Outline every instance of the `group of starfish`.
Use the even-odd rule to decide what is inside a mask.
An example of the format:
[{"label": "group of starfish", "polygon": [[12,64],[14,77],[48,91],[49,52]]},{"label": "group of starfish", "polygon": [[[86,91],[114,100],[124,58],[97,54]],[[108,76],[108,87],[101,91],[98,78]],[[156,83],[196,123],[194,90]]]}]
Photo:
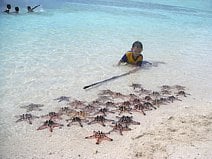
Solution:
[{"label": "group of starfish", "polygon": [[[113,139],[109,138],[107,135],[114,131],[120,133],[118,134],[123,135],[123,131],[128,131],[132,130],[128,125],[140,125],[140,122],[134,121],[133,116],[129,116],[125,115],[126,114],[132,114],[132,112],[140,112],[144,115],[146,115],[145,111],[156,109],[162,104],[166,104],[172,102],[176,100],[181,101],[180,96],[186,97],[191,94],[189,94],[184,91],[185,87],[178,85],[172,86],[164,85],[160,87],[162,89],[158,92],[144,89],[140,84],[132,84],[131,86],[135,92],[128,95],[125,95],[118,92],[114,92],[110,90],[102,90],[97,99],[91,102],[86,104],[86,102],[78,100],[73,100],[69,97],[64,96],[54,99],[59,102],[65,102],[68,106],[60,108],[59,112],[50,112],[46,115],[43,115],[39,117],[31,114],[28,112],[35,111],[41,111],[44,105],[40,104],[33,104],[33,103],[24,106],[20,106],[21,108],[25,108],[27,113],[18,116],[16,116],[20,118],[15,122],[26,121],[30,124],[32,124],[32,120],[38,118],[48,118],[37,130],[49,129],[52,133],[54,128],[62,128],[64,125],[55,121],[64,119],[61,116],[65,115],[72,118],[66,119],[66,122],[70,122],[66,125],[69,127],[75,122],[79,123],[80,127],[83,127],[82,121],[88,124],[88,125],[98,123],[105,127],[105,122],[109,122],[113,125],[108,125],[113,128],[108,132],[97,131],[93,131],[93,135],[85,137],[85,139],[89,139],[93,138],[96,139],[96,144],[99,144],[102,140],[113,141]],[[117,114],[118,121],[112,120],[113,119],[104,118],[109,114]],[[173,96],[173,89],[177,90]],[[117,97],[119,102],[114,102],[118,100]],[[125,100],[121,102],[120,100]],[[119,116],[124,113],[124,115]]]}]

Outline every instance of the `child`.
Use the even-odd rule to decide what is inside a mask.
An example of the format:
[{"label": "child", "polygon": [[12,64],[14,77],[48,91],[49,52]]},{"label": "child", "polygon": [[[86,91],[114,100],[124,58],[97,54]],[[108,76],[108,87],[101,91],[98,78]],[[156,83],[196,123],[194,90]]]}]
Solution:
[{"label": "child", "polygon": [[19,12],[19,7],[15,7],[15,12],[13,12],[18,14]]},{"label": "child", "polygon": [[143,50],[143,46],[141,42],[139,41],[135,41],[132,45],[131,51],[126,52],[123,57],[122,57],[118,63],[119,66],[122,63],[126,63],[131,64],[137,66],[141,66],[143,59],[143,55],[141,53]]},{"label": "child", "polygon": [[41,5],[38,5],[32,8],[30,7],[32,6],[27,6],[28,13],[31,12],[33,12],[34,9],[40,6]]},{"label": "child", "polygon": [[7,7],[5,11],[4,12],[9,14],[10,13],[11,5],[9,4],[7,4]]}]

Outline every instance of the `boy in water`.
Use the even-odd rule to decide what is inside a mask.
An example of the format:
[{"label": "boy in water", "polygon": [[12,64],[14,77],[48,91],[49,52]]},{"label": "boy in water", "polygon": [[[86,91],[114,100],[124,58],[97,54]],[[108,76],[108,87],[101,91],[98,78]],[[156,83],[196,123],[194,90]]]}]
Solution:
[{"label": "boy in water", "polygon": [[15,7],[15,12],[13,12],[18,14],[19,12],[19,7]]},{"label": "boy in water", "polygon": [[143,50],[143,46],[141,42],[139,41],[135,41],[132,45],[131,51],[126,52],[123,57],[122,57],[118,63],[119,66],[122,63],[126,63],[131,64],[137,66],[141,66],[143,59],[143,55],[141,53]]},{"label": "boy in water", "polygon": [[10,13],[11,5],[9,4],[7,4],[7,7],[5,11],[4,12],[9,14]]},{"label": "boy in water", "polygon": [[41,5],[38,5],[32,8],[30,7],[32,6],[27,6],[28,13],[33,12],[35,12],[33,10]]}]

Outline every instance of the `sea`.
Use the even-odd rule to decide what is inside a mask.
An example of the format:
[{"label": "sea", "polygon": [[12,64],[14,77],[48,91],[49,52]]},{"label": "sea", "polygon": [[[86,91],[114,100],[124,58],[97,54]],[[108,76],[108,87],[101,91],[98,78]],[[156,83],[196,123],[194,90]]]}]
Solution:
[{"label": "sea", "polygon": [[[91,101],[97,98],[99,91],[108,89],[125,94],[129,94],[132,90],[131,83],[140,83],[144,88],[157,91],[162,85],[180,85],[185,86],[188,92],[203,105],[206,103],[212,104],[212,0],[206,0],[120,0],[21,0],[0,0],[0,44],[0,122],[2,143],[5,143],[7,137],[13,134],[13,129],[16,119],[14,116],[26,113],[19,107],[30,103],[43,104],[45,112],[54,111],[58,106],[54,99],[62,96],[66,96],[72,99]],[[98,84],[87,89],[82,87],[121,75],[135,68],[128,65],[117,66],[118,62],[125,52],[130,50],[133,42],[138,40],[142,42],[144,48],[142,53],[144,57],[144,64],[141,69],[137,72]],[[18,6],[20,10],[19,14],[13,13],[3,13],[7,4],[11,4],[12,8],[10,12],[14,12],[14,7]],[[27,13],[27,5],[35,6],[41,4],[33,13]],[[149,62],[153,65],[145,65],[145,62]]]}]

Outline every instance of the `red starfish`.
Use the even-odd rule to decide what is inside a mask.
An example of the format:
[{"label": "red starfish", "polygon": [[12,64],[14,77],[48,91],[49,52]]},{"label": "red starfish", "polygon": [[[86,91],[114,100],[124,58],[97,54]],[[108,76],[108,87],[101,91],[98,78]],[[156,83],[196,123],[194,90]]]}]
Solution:
[{"label": "red starfish", "polygon": [[57,127],[61,127],[64,125],[57,123],[53,122],[55,121],[50,120],[46,120],[43,125],[38,128],[37,130],[42,130],[48,128],[49,128],[49,131],[52,132],[53,132],[53,128]]},{"label": "red starfish", "polygon": [[97,140],[96,144],[98,144],[103,140],[113,141],[114,140],[110,138],[105,135],[107,134],[100,131],[93,131],[93,135],[86,137],[85,138],[85,139],[89,139],[94,138]]}]

